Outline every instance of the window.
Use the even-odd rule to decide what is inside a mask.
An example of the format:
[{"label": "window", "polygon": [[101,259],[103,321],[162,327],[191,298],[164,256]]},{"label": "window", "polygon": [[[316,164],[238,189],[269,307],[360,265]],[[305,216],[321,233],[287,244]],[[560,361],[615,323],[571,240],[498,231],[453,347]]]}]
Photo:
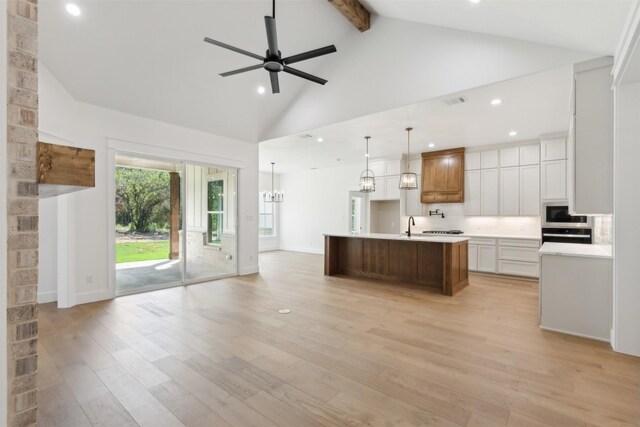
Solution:
[{"label": "window", "polygon": [[224,180],[220,179],[216,180],[208,181],[207,192],[207,244],[220,244],[223,232],[224,208]]},{"label": "window", "polygon": [[266,237],[272,237],[276,235],[276,231],[274,226],[275,212],[274,203],[265,202],[261,192],[259,195],[259,236]]}]

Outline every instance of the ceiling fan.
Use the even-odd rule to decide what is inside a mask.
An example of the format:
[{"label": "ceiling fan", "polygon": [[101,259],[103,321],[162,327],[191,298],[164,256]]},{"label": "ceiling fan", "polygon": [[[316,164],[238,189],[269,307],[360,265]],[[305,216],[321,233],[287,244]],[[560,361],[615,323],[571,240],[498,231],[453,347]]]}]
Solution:
[{"label": "ceiling fan", "polygon": [[264,57],[210,38],[205,37],[204,41],[229,50],[248,56],[261,61],[262,63],[251,66],[219,74],[223,77],[234,75],[258,69],[263,68],[269,72],[272,90],[272,93],[280,93],[278,73],[282,71],[307,80],[323,85],[328,81],[288,66],[291,64],[336,52],[337,51],[334,45],[327,46],[284,58],[282,58],[278,45],[276,29],[275,12],[275,0],[273,0],[273,16],[264,16],[267,36],[268,48]]}]

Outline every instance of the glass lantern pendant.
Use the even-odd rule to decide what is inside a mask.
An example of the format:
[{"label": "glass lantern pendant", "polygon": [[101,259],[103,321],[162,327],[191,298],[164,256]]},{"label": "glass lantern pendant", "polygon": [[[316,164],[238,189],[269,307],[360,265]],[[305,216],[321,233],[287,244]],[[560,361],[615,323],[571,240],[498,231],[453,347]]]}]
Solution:
[{"label": "glass lantern pendant", "polygon": [[405,172],[401,174],[399,184],[399,189],[404,190],[411,190],[418,189],[417,175],[410,171],[409,165],[410,157],[410,133],[412,130],[411,126],[405,129],[407,132],[407,146],[406,167]]},{"label": "glass lantern pendant", "polygon": [[368,162],[369,160],[368,145],[370,137],[366,135],[366,169],[361,173],[360,178],[359,191],[364,193],[375,192],[375,178],[373,172],[369,168]]}]

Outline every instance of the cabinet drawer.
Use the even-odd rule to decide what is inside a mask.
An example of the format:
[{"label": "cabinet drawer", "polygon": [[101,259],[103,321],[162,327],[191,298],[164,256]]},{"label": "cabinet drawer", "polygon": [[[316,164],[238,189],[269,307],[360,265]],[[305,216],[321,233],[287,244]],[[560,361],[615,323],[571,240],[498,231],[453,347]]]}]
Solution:
[{"label": "cabinet drawer", "polygon": [[539,240],[517,239],[499,239],[497,243],[501,246],[529,247],[538,249],[540,246]]},{"label": "cabinet drawer", "polygon": [[462,193],[437,193],[429,192],[431,193],[423,192],[421,196],[421,203],[437,203],[458,202],[462,202]]},{"label": "cabinet drawer", "polygon": [[516,247],[510,247],[500,246],[498,249],[498,258],[501,260],[508,260],[519,261],[532,262],[537,263],[539,259],[538,248]]},{"label": "cabinet drawer", "polygon": [[497,244],[495,239],[485,238],[479,238],[471,237],[469,241],[468,240],[468,244],[481,245],[493,245]]},{"label": "cabinet drawer", "polygon": [[533,277],[539,277],[539,263],[534,263],[517,261],[503,260],[498,260],[498,272],[502,274],[506,274],[522,276]]}]

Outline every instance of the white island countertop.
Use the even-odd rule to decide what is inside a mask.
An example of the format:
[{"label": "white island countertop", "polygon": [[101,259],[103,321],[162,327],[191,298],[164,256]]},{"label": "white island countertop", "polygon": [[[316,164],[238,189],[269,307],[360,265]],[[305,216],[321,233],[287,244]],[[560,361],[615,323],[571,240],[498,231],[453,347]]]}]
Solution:
[{"label": "white island countertop", "polygon": [[371,239],[390,240],[413,241],[421,242],[420,241],[439,243],[457,243],[470,240],[468,237],[458,237],[458,235],[439,236],[427,235],[420,233],[416,233],[409,237],[407,235],[393,234],[371,233],[352,234],[346,233],[326,233],[325,236],[336,237],[359,238]]},{"label": "white island countertop", "polygon": [[561,243],[545,242],[539,250],[540,255],[555,255],[581,257],[612,259],[612,249],[611,245],[576,244],[566,243]]}]

